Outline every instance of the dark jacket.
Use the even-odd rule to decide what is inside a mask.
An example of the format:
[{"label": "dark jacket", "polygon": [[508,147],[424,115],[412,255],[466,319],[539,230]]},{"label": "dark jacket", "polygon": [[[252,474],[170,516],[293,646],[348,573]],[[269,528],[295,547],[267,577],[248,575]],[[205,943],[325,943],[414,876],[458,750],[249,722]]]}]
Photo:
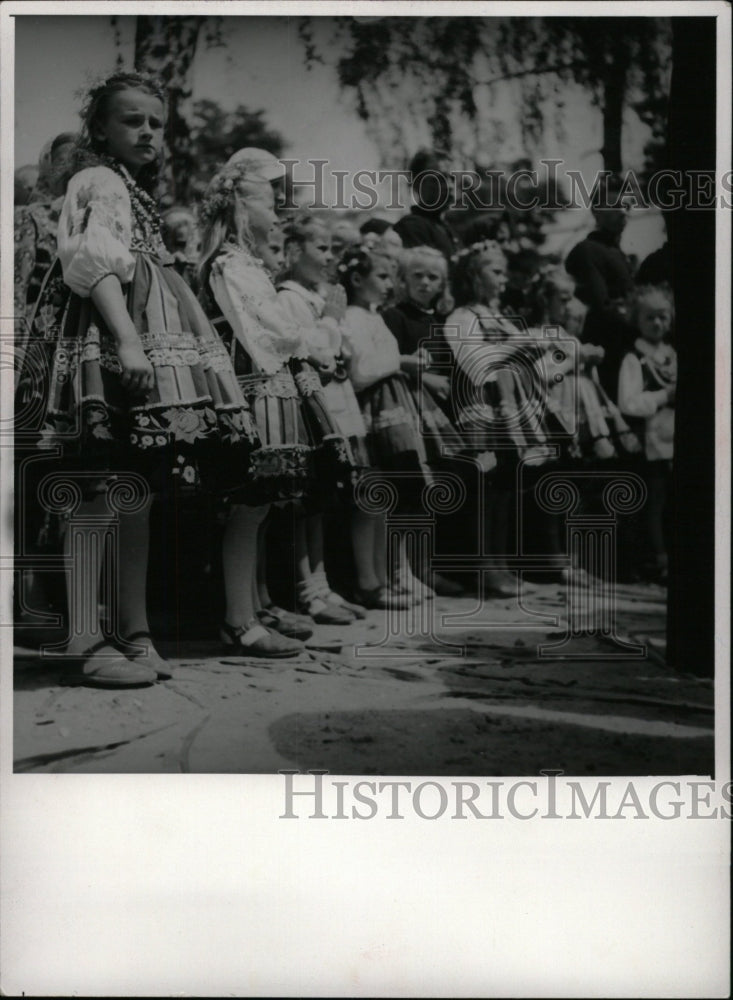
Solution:
[{"label": "dark jacket", "polygon": [[443,220],[438,212],[425,209],[419,206],[413,206],[409,214],[403,217],[395,224],[394,228],[402,240],[404,247],[428,246],[437,249],[450,261],[451,256],[461,247],[460,240],[448,224]]}]

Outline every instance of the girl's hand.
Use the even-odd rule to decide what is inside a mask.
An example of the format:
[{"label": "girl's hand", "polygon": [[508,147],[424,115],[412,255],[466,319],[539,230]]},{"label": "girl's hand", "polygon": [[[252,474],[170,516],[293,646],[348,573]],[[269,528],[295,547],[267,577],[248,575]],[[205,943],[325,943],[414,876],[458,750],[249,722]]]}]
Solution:
[{"label": "girl's hand", "polygon": [[312,347],[310,349],[309,360],[317,367],[327,371],[333,371],[335,368],[335,360],[332,354],[323,349]]},{"label": "girl's hand", "polygon": [[599,346],[591,344],[580,344],[580,359],[589,364],[597,364],[602,361],[605,355],[605,350]]},{"label": "girl's hand", "polygon": [[441,401],[447,401],[450,394],[450,381],[447,377],[433,373],[423,373],[422,378],[423,384]]},{"label": "girl's hand", "polygon": [[324,297],[325,299],[325,305],[323,315],[333,318],[337,321],[341,321],[344,317],[347,305],[346,293],[344,288],[340,285],[329,285]]},{"label": "girl's hand", "polygon": [[144,396],[151,392],[154,386],[154,376],[153,367],[145,355],[142,345],[138,338],[137,342],[131,340],[118,345],[117,354],[122,367],[121,381],[123,386],[135,395]]}]

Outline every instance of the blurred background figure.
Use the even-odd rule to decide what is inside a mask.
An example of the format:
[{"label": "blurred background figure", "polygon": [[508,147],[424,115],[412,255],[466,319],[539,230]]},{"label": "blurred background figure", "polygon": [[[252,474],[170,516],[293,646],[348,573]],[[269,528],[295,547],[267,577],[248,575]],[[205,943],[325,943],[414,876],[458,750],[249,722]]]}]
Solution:
[{"label": "blurred background figure", "polygon": [[30,200],[31,194],[37,182],[39,173],[39,168],[34,165],[25,165],[16,169],[14,176],[14,201],[16,207],[26,205]]},{"label": "blurred background figure", "polygon": [[332,225],[331,230],[331,250],[332,254],[335,259],[342,257],[346,250],[361,244],[361,236],[359,231],[355,225],[345,220],[339,220]]},{"label": "blurred background figure", "polygon": [[162,226],[161,230],[164,243],[173,258],[173,266],[194,291],[198,290],[196,275],[196,264],[198,256],[198,234],[195,216],[193,212],[184,206],[174,206],[162,215]]},{"label": "blurred background figure", "polygon": [[441,150],[422,148],[414,155],[409,165],[411,189],[415,203],[408,214],[402,217],[394,227],[405,247],[429,246],[439,250],[449,260],[461,245],[460,239],[443,217],[452,206],[455,182],[450,170],[449,154]]},{"label": "blurred background figure", "polygon": [[364,248],[375,249],[397,261],[403,248],[403,241],[391,223],[381,218],[375,217],[369,219],[360,226],[361,241]]}]

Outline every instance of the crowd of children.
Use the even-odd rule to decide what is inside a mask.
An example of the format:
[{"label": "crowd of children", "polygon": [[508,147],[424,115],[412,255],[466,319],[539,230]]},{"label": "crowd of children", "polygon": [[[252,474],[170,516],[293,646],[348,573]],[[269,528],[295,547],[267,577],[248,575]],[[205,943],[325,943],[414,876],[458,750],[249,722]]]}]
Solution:
[{"label": "crowd of children", "polygon": [[[577,247],[574,276],[558,262],[536,269],[508,309],[506,220],[462,244],[442,217],[419,204],[395,227],[375,217],[360,227],[304,209],[278,216],[276,196],[284,168],[264,150],[242,149],[217,171],[195,213],[178,207],[159,219],[154,196],[165,126],[163,94],[153,78],[120,72],[89,92],[79,136],[58,135],[44,154],[46,168],[27,204],[16,209],[16,415],[34,414],[25,442],[49,450],[50,462],[81,484],[80,517],[112,518],[105,496],[115,478],[133,471],[150,489],[136,509],[118,514],[116,621],[111,631],[99,618],[103,548],[90,544],[84,597],[94,609],[70,635],[65,654],[89,684],[121,687],[150,684],[171,674],[150,633],[147,597],[151,497],[175,504],[188,493],[212,496],[225,523],[221,546],[224,599],[219,638],[228,649],[266,658],[295,657],[317,623],[346,625],[373,609],[404,609],[440,594],[460,595],[465,580],[425,572],[402,543],[388,560],[384,517],[362,502],[361,484],[376,473],[394,494],[398,514],[421,513],[426,488],[442,470],[464,470],[486,499],[480,528],[490,564],[481,581],[489,596],[516,594],[519,576],[501,558],[516,547],[518,491],[525,491],[527,524],[557,563],[558,575],[584,582],[585,567],[566,565],[559,520],[531,503],[532,486],[546,469],[631,468],[645,476],[649,566],[637,566],[665,579],[676,374],[672,298],[668,286],[624,286],[624,295],[603,295],[603,262]],[[268,588],[268,526],[283,507],[294,512],[291,574],[295,580],[290,611],[274,603]],[[345,526],[351,541],[351,581],[332,571],[326,554],[335,525]],[[66,547],[68,604],[80,599],[68,533],[61,528],[58,545]],[[618,217],[596,211],[602,251]],[[422,152],[412,174],[434,167],[436,155]]]}]

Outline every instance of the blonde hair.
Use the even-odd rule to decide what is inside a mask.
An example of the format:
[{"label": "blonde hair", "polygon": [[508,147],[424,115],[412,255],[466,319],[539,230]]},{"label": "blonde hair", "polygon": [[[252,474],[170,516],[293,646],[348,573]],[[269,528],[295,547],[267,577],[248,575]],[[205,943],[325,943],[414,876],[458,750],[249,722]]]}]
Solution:
[{"label": "blonde hair", "polygon": [[448,267],[446,257],[435,248],[422,245],[401,250],[398,259],[399,263],[397,275],[398,282],[397,293],[398,300],[403,300],[409,298],[407,278],[409,272],[417,263],[426,262],[439,270],[442,280],[441,288],[438,297],[442,296],[446,289],[448,278]]},{"label": "blonde hair", "polygon": [[673,323],[675,315],[672,291],[668,284],[660,285],[642,285],[634,289],[630,296],[628,304],[628,319],[634,326],[638,326],[638,319],[641,305],[656,297],[664,302],[669,310],[671,323]]},{"label": "blonde hair", "polygon": [[261,192],[263,186],[270,183],[256,173],[252,173],[252,165],[247,162],[226,166],[213,177],[208,186],[200,205],[199,214],[201,229],[201,249],[198,267],[198,277],[202,288],[206,288],[213,261],[227,243],[252,252],[255,250],[255,242],[250,228],[246,205],[248,198]]}]

